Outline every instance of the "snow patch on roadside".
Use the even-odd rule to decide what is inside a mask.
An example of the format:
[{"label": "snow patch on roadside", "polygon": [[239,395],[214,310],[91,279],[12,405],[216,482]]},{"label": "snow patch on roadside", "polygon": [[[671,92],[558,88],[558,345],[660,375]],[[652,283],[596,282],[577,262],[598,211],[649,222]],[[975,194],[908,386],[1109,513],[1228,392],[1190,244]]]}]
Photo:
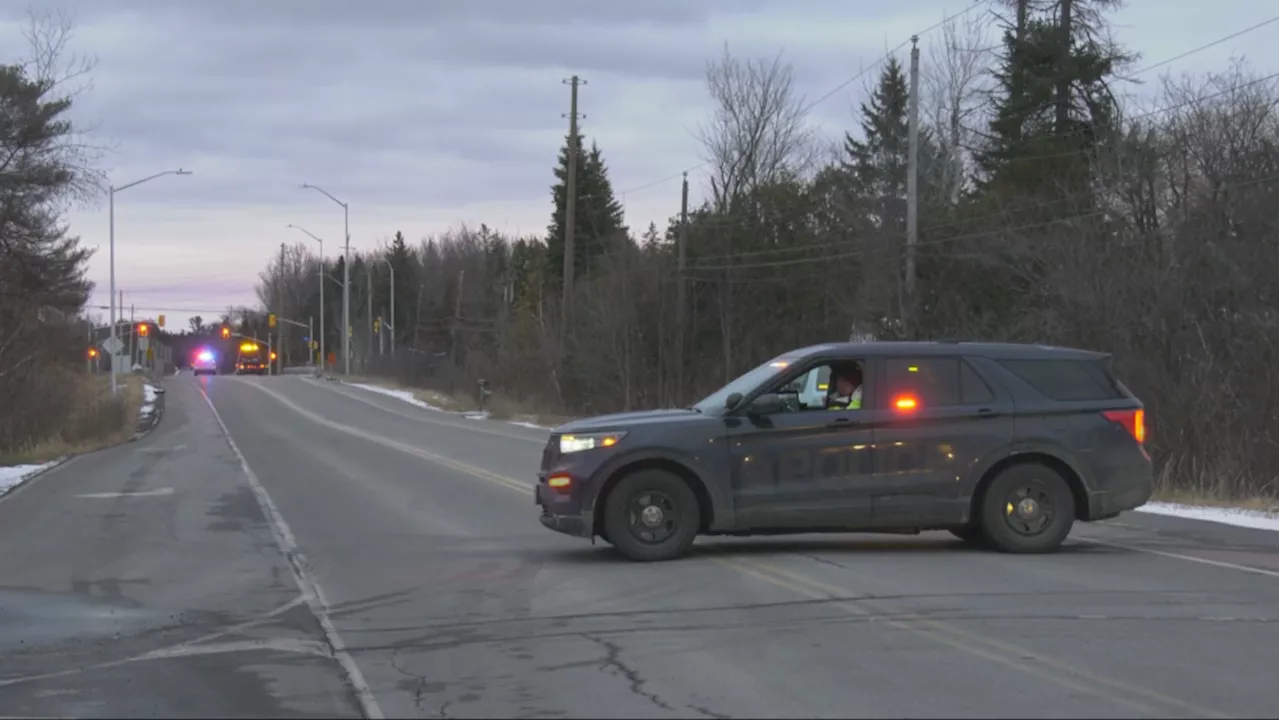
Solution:
[{"label": "snow patch on roadside", "polygon": [[148,384],[144,384],[143,388],[144,394],[144,401],[140,409],[140,416],[144,418],[151,416],[155,409],[155,402],[158,396],[158,392],[155,386]]},{"label": "snow patch on roadside", "polygon": [[[424,409],[458,416],[470,420],[482,420],[491,419],[489,411],[450,411],[422,400],[409,391],[389,388],[369,384],[339,381],[346,385],[397,399]],[[521,421],[502,421],[514,425],[544,431],[550,430],[551,428]]]},{"label": "snow patch on roadside", "polygon": [[30,477],[61,462],[59,459],[45,463],[11,466],[0,466],[0,497],[24,482]]},{"label": "snow patch on roadside", "polygon": [[424,401],[414,396],[412,392],[403,390],[390,389],[375,385],[360,383],[344,383],[345,384],[368,391],[395,398],[424,409],[440,412],[449,412],[440,407]]},{"label": "snow patch on roadside", "polygon": [[1139,512],[1226,524],[1241,527],[1265,530],[1280,531],[1280,517],[1277,513],[1255,510],[1185,505],[1176,503],[1150,502],[1134,510]]}]

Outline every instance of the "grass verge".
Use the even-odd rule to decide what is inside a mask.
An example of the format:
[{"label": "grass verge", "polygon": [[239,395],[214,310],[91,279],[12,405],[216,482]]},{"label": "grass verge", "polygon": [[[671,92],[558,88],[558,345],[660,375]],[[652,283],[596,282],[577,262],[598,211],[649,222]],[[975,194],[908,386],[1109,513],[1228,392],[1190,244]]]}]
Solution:
[{"label": "grass verge", "polygon": [[75,400],[58,434],[11,453],[0,454],[0,465],[42,464],[62,457],[90,452],[127,441],[135,432],[143,399],[144,378],[140,375],[126,374],[118,377],[122,384],[121,399],[111,398],[110,377],[106,375],[87,376],[77,375],[73,396]]}]

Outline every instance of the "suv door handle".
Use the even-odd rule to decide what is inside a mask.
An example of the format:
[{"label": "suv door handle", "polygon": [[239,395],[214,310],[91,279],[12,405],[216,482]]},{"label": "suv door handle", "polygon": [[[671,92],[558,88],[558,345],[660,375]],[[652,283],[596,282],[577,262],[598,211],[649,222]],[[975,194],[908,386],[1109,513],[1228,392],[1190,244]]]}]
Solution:
[{"label": "suv door handle", "polygon": [[989,408],[981,408],[973,415],[978,419],[986,419],[998,417],[1001,414],[996,411]]},{"label": "suv door handle", "polygon": [[846,418],[837,418],[827,423],[827,428],[846,428],[856,426],[861,424],[861,421],[845,417]]}]

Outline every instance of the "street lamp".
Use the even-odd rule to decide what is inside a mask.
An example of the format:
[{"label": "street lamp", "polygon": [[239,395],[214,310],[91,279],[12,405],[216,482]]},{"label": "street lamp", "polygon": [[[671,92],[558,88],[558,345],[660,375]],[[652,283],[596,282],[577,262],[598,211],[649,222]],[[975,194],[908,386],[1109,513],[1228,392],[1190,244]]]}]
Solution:
[{"label": "street lamp", "polygon": [[111,388],[113,396],[118,394],[117,368],[115,346],[117,342],[116,313],[114,207],[114,194],[166,175],[190,175],[192,172],[180,169],[164,171],[121,186],[109,186],[109,221],[110,291],[111,355]]},{"label": "street lamp", "polygon": [[343,308],[343,321],[341,331],[344,366],[344,374],[350,376],[350,302],[350,263],[349,252],[350,248],[349,221],[349,206],[318,186],[303,183],[302,188],[315,190],[323,194],[331,200],[342,207],[344,211],[344,243]]},{"label": "street lamp", "polygon": [[325,367],[327,360],[325,341],[326,332],[325,317],[325,300],[324,296],[326,271],[324,257],[323,240],[304,228],[290,223],[288,227],[298,230],[306,234],[319,243],[320,251],[320,314],[320,346],[321,366],[322,372]]}]

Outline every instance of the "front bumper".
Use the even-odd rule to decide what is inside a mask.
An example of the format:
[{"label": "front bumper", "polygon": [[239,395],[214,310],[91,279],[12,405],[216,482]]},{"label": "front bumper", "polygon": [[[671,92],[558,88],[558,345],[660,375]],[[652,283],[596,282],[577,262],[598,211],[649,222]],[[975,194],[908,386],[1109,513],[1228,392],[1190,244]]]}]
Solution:
[{"label": "front bumper", "polygon": [[[556,507],[570,504],[570,496],[559,496],[544,485],[546,479],[539,477],[539,483],[535,488],[535,502],[542,510],[539,520],[544,527],[570,536],[588,538],[592,538],[592,524],[590,518],[567,507]],[[557,513],[561,508],[564,513]]]}]

